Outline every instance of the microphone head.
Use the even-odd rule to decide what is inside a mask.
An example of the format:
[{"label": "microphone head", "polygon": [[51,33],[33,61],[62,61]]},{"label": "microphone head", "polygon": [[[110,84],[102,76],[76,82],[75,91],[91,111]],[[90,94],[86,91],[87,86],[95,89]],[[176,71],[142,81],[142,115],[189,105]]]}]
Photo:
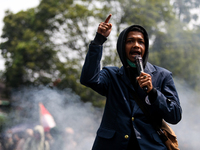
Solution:
[{"label": "microphone head", "polygon": [[[135,57],[135,61],[138,72],[139,76],[141,73],[142,72],[144,72],[143,65],[143,61],[141,56],[140,55],[136,55]],[[144,89],[143,90],[146,92],[148,91],[148,87],[146,86],[142,88]]]},{"label": "microphone head", "polygon": [[140,55],[136,55],[135,58],[135,62],[138,72],[139,75],[141,72],[144,72],[143,65],[143,61],[141,56]]}]

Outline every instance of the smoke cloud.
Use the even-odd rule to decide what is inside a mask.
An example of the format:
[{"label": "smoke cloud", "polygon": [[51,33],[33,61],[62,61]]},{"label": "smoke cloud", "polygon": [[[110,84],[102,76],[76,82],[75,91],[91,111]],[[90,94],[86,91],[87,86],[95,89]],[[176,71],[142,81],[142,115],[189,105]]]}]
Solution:
[{"label": "smoke cloud", "polygon": [[[53,117],[56,123],[56,128],[59,129],[60,137],[62,137],[62,144],[58,146],[55,150],[59,149],[60,150],[82,150],[91,149],[96,133],[96,131],[100,123],[102,113],[102,109],[93,107],[91,103],[85,103],[81,102],[80,97],[72,92],[70,89],[60,90],[47,87],[43,87],[37,88],[32,87],[30,88],[24,88],[19,91],[13,92],[12,97],[14,101],[13,107],[17,107],[17,112],[12,112],[9,117],[12,118],[13,128],[12,127],[13,132],[17,132],[17,130],[21,130],[24,128],[33,128],[35,125],[40,124],[39,115],[39,102],[42,102],[43,104]],[[16,118],[16,116],[21,116],[22,120],[22,125],[15,125],[19,122]]]},{"label": "smoke cloud", "polygon": [[199,130],[200,121],[198,118],[200,115],[200,94],[192,90],[185,82],[181,81],[175,80],[177,82],[175,82],[182,108],[182,120],[176,125],[170,125],[175,132],[176,133],[179,144],[179,148],[182,150],[198,150],[199,148],[199,141],[200,137]]}]

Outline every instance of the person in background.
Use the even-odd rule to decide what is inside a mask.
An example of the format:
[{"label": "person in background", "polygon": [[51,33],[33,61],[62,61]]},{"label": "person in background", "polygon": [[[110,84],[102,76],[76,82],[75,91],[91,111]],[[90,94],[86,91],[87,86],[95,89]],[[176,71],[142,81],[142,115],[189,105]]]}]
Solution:
[{"label": "person in background", "polygon": [[52,137],[52,139],[50,145],[50,150],[57,150],[55,149],[63,150],[63,146],[66,141],[64,141],[64,131],[61,131],[59,128],[55,127],[50,129],[50,133]]},{"label": "person in background", "polygon": [[41,125],[36,125],[33,130],[33,136],[28,138],[24,145],[23,150],[50,150],[50,147],[48,141],[45,140],[45,136],[44,129]]},{"label": "person in background", "polygon": [[74,129],[71,127],[66,127],[65,130],[64,141],[65,141],[64,145],[64,149],[69,150],[73,150],[77,149],[77,145],[78,145],[76,140],[75,139],[75,134],[76,136]]},{"label": "person in background", "polygon": [[10,130],[7,130],[3,138],[4,138],[3,141],[2,145],[5,150],[13,150],[15,145],[14,146],[13,135],[12,130],[8,129]]},{"label": "person in background", "polygon": [[25,132],[23,131],[19,131],[21,132],[18,132],[14,134],[13,135],[13,140],[15,144],[15,146],[14,150],[23,150],[23,146],[25,142]]},{"label": "person in background", "polygon": [[[123,30],[120,34],[117,41],[117,51],[123,66],[120,68],[112,66],[101,68],[100,63],[102,56],[103,48],[103,44],[107,39],[111,32],[113,24],[109,23],[111,16],[110,14],[107,19],[99,24],[95,38],[89,45],[89,50],[86,56],[81,75],[80,82],[84,85],[93,89],[93,90],[106,97],[106,102],[102,120],[93,145],[92,150],[167,150],[166,146],[161,140],[159,136],[135,101],[130,91],[135,91],[138,95],[143,104],[147,107],[151,115],[155,117],[155,122],[161,124],[162,119],[171,124],[176,124],[181,120],[182,112],[178,95],[174,83],[171,72],[163,68],[153,65],[148,62],[149,48],[149,40],[147,31],[141,25],[132,25]],[[144,71],[139,74],[136,67],[135,59],[136,55],[142,56]],[[147,91],[142,90],[147,86]]]}]

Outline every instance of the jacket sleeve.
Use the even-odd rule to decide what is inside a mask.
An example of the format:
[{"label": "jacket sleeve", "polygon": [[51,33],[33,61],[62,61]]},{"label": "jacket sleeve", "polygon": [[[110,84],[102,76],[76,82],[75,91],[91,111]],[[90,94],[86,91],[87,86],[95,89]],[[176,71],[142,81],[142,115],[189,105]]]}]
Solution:
[{"label": "jacket sleeve", "polygon": [[161,78],[158,78],[158,83],[160,79],[160,84],[158,87],[155,87],[157,91],[157,97],[150,107],[153,107],[150,109],[154,111],[154,113],[159,113],[162,117],[163,119],[169,123],[174,124],[178,123],[180,121],[182,117],[182,110],[181,108],[179,99],[172,76],[172,73],[168,71],[163,72],[165,73],[160,73]]},{"label": "jacket sleeve", "polygon": [[[91,88],[100,94],[104,96],[106,95],[107,88],[108,82],[107,77],[106,70],[101,70],[100,62],[102,57],[103,46],[101,45],[97,45],[94,39],[89,46],[89,50],[86,56],[84,64],[82,70],[80,79],[80,83]],[[96,37],[95,38],[96,40]]]}]

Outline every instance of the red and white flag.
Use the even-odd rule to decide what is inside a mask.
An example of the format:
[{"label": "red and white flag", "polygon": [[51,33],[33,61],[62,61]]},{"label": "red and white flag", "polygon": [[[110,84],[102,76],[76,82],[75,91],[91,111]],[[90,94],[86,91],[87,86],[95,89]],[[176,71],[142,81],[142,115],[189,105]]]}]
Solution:
[{"label": "red and white flag", "polygon": [[44,128],[45,131],[48,131],[52,128],[56,126],[56,124],[52,116],[49,112],[44,106],[42,103],[39,103],[40,111],[40,118],[41,124]]}]

